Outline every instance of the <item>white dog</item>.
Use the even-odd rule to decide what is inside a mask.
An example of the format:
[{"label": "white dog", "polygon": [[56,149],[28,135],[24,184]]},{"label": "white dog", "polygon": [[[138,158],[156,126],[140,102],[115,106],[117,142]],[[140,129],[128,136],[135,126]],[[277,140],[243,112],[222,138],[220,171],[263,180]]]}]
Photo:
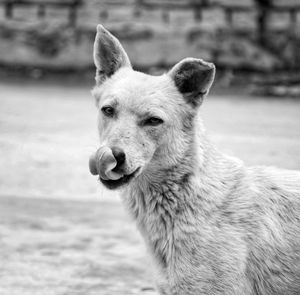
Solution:
[{"label": "white dog", "polygon": [[198,110],[213,81],[215,73],[214,65],[199,59],[187,58],[175,65],[168,73],[161,76],[151,76],[133,70],[128,57],[118,40],[99,24],[94,49],[94,60],[97,68],[96,85],[93,92],[99,111],[99,133],[102,147],[90,158],[90,169],[93,174],[99,174],[101,182],[110,189],[121,188],[124,203],[134,218],[155,262],[157,273],[157,287],[160,294],[187,295],[300,295],[300,173],[261,167],[246,168],[241,161],[227,157],[218,151],[208,140],[200,120]]}]

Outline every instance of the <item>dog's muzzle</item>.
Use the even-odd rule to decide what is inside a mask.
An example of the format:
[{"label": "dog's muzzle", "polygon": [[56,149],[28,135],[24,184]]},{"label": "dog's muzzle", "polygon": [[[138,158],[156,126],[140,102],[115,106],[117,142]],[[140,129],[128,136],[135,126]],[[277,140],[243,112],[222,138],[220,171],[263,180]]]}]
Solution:
[{"label": "dog's muzzle", "polygon": [[108,147],[100,147],[96,153],[92,154],[89,160],[89,169],[92,175],[99,175],[99,178],[103,185],[110,189],[115,189],[120,187],[128,183],[139,174],[140,170],[140,166],[130,173],[124,171],[123,167],[125,160],[126,156],[122,150],[114,147],[112,149]]},{"label": "dog's muzzle", "polygon": [[113,170],[117,165],[117,161],[113,154],[112,150],[108,147],[102,147],[97,150],[97,152],[92,155],[91,156],[89,160],[89,167],[91,174],[95,175],[99,175],[101,179],[106,180],[117,180],[123,177],[125,175],[121,173],[113,171]]}]

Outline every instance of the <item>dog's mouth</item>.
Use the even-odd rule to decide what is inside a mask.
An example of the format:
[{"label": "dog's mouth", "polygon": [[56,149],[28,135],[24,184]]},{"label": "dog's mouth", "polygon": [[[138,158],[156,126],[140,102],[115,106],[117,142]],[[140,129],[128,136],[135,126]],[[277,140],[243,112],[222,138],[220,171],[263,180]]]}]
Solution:
[{"label": "dog's mouth", "polygon": [[140,167],[133,172],[133,173],[125,175],[122,177],[116,180],[109,180],[111,179],[106,180],[99,177],[100,181],[104,184],[103,185],[109,189],[116,189],[124,185],[129,183],[138,173],[140,169]]}]

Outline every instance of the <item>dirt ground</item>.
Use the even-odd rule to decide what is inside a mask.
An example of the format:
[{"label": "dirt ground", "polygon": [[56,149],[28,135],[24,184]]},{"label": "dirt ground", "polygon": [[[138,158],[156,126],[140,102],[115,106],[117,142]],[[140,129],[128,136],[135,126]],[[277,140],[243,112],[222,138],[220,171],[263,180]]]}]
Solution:
[{"label": "dirt ground", "polygon": [[[99,294],[103,295],[150,294],[151,279],[149,262],[146,257],[146,251],[133,223],[129,219],[118,200],[118,195],[102,189],[95,178],[89,175],[87,164],[89,154],[97,148],[96,119],[96,110],[87,86],[31,84],[21,82],[0,84],[0,285],[0,295],[52,295],[88,295]],[[273,165],[289,169],[300,169],[300,100],[263,98],[242,95],[212,94],[205,102],[202,108],[202,113],[212,139],[225,152],[240,157],[249,165]]]}]

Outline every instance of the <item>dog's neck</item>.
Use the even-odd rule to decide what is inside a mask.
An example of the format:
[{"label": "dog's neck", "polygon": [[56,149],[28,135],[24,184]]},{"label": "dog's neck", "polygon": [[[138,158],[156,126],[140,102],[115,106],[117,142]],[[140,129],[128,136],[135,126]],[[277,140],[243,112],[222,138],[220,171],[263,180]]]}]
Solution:
[{"label": "dog's neck", "polygon": [[[143,212],[146,213],[146,208],[168,206],[170,202],[174,215],[179,208],[191,206],[192,207],[196,206],[207,212],[214,209],[222,202],[225,195],[235,185],[235,181],[239,178],[238,174],[242,171],[243,164],[235,159],[226,156],[219,152],[209,140],[204,131],[199,134],[195,134],[189,148],[177,162],[176,164],[166,168],[162,167],[154,172],[142,175],[131,184],[125,191],[125,196],[129,201],[130,212],[138,210],[140,212],[132,212],[135,217]],[[131,205],[131,201],[135,203]],[[148,207],[143,209],[144,206]]]},{"label": "dog's neck", "polygon": [[[202,141],[207,138],[201,137],[202,142],[198,149],[199,155],[190,151],[198,151],[193,148],[183,157],[181,161],[169,169],[164,170],[160,169],[156,174],[143,176],[132,183],[123,193],[123,199],[126,206],[133,217],[136,221],[139,229],[156,261],[163,269],[167,267],[176,248],[174,247],[177,242],[174,236],[174,230],[178,233],[179,228],[175,229],[175,224],[178,224],[177,220],[184,219],[186,223],[186,216],[189,216],[189,221],[188,228],[201,230],[219,209],[226,198],[234,190],[242,176],[243,172],[242,164],[219,153],[212,145]],[[194,144],[200,144],[195,140]]]}]

